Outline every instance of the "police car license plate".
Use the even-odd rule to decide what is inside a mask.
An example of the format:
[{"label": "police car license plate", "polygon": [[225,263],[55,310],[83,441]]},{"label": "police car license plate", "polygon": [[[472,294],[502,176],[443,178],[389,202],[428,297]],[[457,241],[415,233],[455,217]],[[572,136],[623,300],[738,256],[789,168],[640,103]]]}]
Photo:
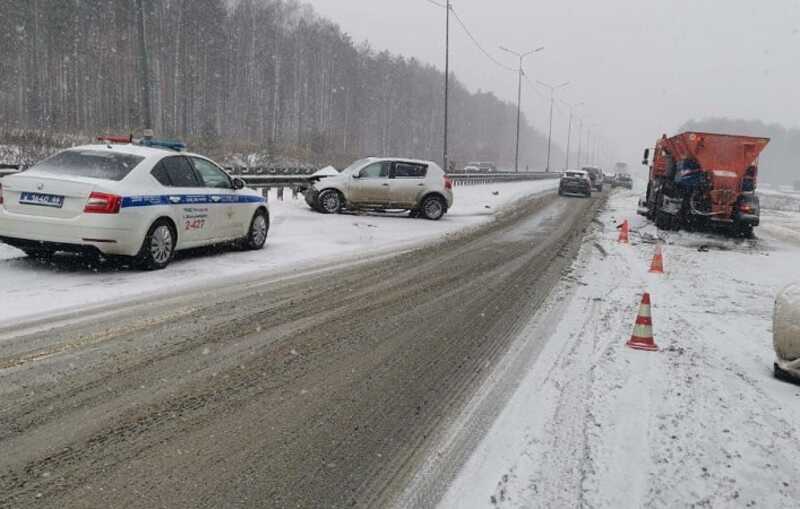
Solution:
[{"label": "police car license plate", "polygon": [[22,192],[18,203],[28,205],[43,206],[57,208],[62,208],[64,200],[63,196],[45,194],[28,192]]}]

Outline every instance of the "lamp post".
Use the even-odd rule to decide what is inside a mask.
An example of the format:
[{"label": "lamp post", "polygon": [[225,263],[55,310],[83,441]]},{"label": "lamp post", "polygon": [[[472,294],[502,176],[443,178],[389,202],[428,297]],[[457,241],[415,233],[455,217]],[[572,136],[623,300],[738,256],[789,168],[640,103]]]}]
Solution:
[{"label": "lamp post", "polygon": [[450,24],[450,19],[451,5],[450,0],[446,0],[446,22],[445,75],[445,87],[444,110],[444,127],[443,168],[446,174],[449,170],[448,138],[449,118],[449,46]]},{"label": "lamp post", "polygon": [[536,82],[550,90],[550,114],[549,123],[548,144],[547,157],[546,172],[550,171],[551,152],[552,136],[552,131],[553,109],[554,105],[555,91],[568,86],[570,82],[565,82],[559,85],[555,86],[537,80]]},{"label": "lamp post", "polygon": [[567,146],[566,153],[565,170],[570,170],[570,165],[571,137],[573,119],[574,113],[574,109],[581,106],[585,105],[584,101],[574,105],[569,105],[570,111],[569,117]]},{"label": "lamp post", "polygon": [[519,145],[520,133],[521,111],[521,92],[523,73],[523,62],[524,58],[538,52],[542,51],[545,47],[540,47],[534,50],[523,53],[516,52],[500,45],[501,50],[509,53],[519,58],[518,77],[518,90],[517,113],[516,138],[515,147],[515,172],[519,172]]}]

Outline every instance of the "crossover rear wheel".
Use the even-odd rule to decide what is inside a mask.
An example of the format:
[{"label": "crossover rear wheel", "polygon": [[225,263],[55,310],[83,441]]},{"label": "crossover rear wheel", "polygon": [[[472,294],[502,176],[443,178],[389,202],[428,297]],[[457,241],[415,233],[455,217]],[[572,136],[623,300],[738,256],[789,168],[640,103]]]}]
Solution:
[{"label": "crossover rear wheel", "polygon": [[446,211],[446,205],[443,199],[439,196],[435,195],[431,195],[424,199],[421,206],[421,213],[426,219],[433,220],[438,220],[442,218]]}]

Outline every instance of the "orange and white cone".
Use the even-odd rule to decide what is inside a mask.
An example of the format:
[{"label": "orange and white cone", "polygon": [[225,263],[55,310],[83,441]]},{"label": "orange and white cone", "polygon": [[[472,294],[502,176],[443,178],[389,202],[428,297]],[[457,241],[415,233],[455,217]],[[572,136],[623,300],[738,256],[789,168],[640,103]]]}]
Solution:
[{"label": "orange and white cone", "polygon": [[629,243],[629,232],[630,228],[628,220],[625,220],[621,226],[618,241],[620,243]]},{"label": "orange and white cone", "polygon": [[636,321],[631,339],[625,345],[634,349],[649,351],[657,351],[658,347],[655,342],[653,335],[650,297],[649,293],[644,293]]},{"label": "orange and white cone", "polygon": [[656,251],[653,259],[651,264],[650,273],[655,273],[664,274],[664,269],[663,256],[662,249],[660,243],[656,247]]}]

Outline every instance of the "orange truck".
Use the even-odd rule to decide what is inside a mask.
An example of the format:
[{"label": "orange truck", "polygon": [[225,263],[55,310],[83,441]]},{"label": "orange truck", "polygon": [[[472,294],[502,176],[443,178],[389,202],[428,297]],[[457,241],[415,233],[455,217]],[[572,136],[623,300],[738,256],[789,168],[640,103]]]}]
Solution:
[{"label": "orange truck", "polygon": [[687,132],[669,138],[665,135],[657,142],[650,161],[650,149],[645,149],[643,165],[650,164],[649,179],[645,199],[640,202],[639,213],[653,220],[659,229],[670,230],[674,229],[717,228],[738,236],[752,236],[753,229],[760,222],[760,207],[756,193],[759,156],[769,142],[768,138],[696,132]]}]

